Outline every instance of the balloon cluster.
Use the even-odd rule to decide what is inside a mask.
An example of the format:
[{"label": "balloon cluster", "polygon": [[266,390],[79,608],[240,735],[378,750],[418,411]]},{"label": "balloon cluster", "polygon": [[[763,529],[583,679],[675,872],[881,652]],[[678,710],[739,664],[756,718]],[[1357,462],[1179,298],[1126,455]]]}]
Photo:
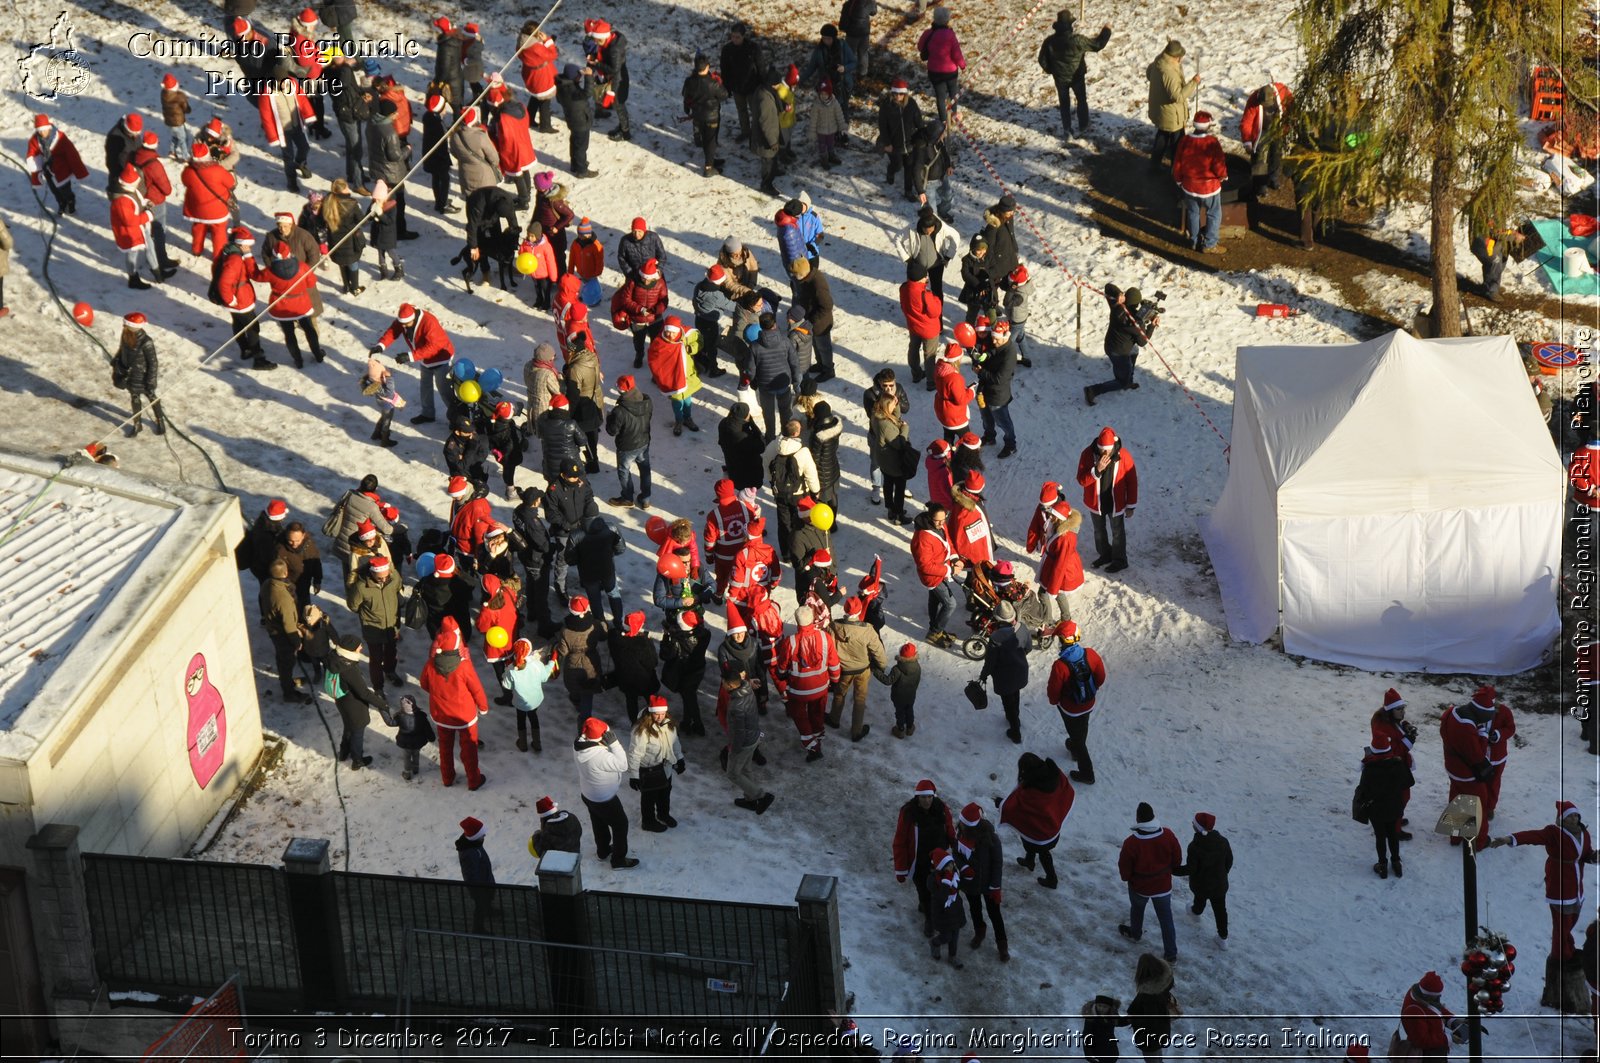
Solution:
[{"label": "balloon cluster", "polygon": [[1468,989],[1483,1012],[1493,1014],[1504,1010],[1503,996],[1515,971],[1516,948],[1497,932],[1480,929],[1479,937],[1471,943],[1461,964],[1461,970],[1468,980]]},{"label": "balloon cluster", "polygon": [[493,368],[479,370],[469,358],[458,358],[451,367],[452,378],[456,381],[456,396],[462,402],[470,406],[477,403],[486,396],[495,393],[504,382],[503,371]]}]

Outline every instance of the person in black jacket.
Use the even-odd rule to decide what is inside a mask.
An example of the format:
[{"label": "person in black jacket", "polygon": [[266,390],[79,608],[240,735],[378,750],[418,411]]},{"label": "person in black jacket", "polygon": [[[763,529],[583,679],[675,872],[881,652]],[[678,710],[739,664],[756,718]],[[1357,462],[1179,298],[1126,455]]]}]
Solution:
[{"label": "person in black jacket", "polygon": [[906,200],[915,201],[919,198],[913,189],[912,168],[915,136],[925,122],[916,101],[911,97],[908,83],[902,79],[895,79],[888,93],[882,99],[879,106],[877,147],[888,157],[885,184],[895,184],[896,175],[903,170],[903,195]]},{"label": "person in black jacket", "polygon": [[1112,284],[1106,284],[1105,295],[1110,307],[1110,319],[1104,342],[1104,349],[1113,366],[1114,380],[1085,387],[1084,392],[1086,405],[1094,406],[1097,395],[1127,389],[1137,390],[1140,386],[1134,379],[1138,348],[1148,345],[1150,336],[1159,324],[1160,316],[1154,303],[1145,303],[1138,288],[1123,290]]},{"label": "person in black jacket", "polygon": [[706,672],[710,633],[695,610],[685,610],[664,617],[661,654],[663,685],[669,690],[679,695],[682,703],[681,727],[685,734],[702,736],[706,734],[699,702],[699,689]]},{"label": "person in black jacket", "polygon": [[620,596],[615,559],[625,551],[624,541],[619,531],[607,518],[596,515],[572,539],[569,551],[577,567],[579,582],[585,594],[598,609],[597,615],[603,618],[604,611],[600,603],[609,602],[613,626],[622,626],[622,601]]},{"label": "person in black jacket", "polygon": [[627,64],[627,42],[625,36],[603,19],[595,19],[588,27],[588,39],[586,51],[591,44],[595,50],[590,55],[587,71],[593,78],[592,96],[602,99],[609,88],[613,95],[611,110],[618,120],[618,127],[609,137],[617,142],[631,140],[631,124],[626,104],[630,94],[630,82]]},{"label": "person in black jacket", "polygon": [[1007,192],[984,214],[985,227],[981,234],[988,247],[987,263],[990,276],[997,279],[1007,277],[1016,267],[1020,261],[1015,229],[1016,199]]},{"label": "person in black jacket", "polygon": [[557,100],[562,108],[564,118],[569,131],[569,164],[574,177],[587,178],[598,176],[598,172],[590,169],[588,161],[588,148],[594,121],[592,95],[585,72],[577,64],[567,63],[557,80]]},{"label": "person in black jacket", "polygon": [[1171,1035],[1172,1017],[1176,1002],[1173,992],[1174,978],[1170,963],[1150,953],[1144,953],[1137,960],[1134,974],[1136,994],[1129,1004],[1126,1014],[1132,1029],[1132,1040],[1147,1062],[1161,1060],[1167,1038]]},{"label": "person in black jacket", "polygon": [[[480,272],[479,285],[489,285],[491,264],[505,266],[514,253],[521,232],[512,193],[495,185],[475,190],[468,196],[466,210],[467,262],[462,270],[470,291],[473,272]],[[502,285],[515,283],[514,275],[502,269]]]},{"label": "person in black jacket", "polygon": [[832,412],[830,403],[822,400],[814,405],[812,411],[812,439],[809,447],[817,472],[819,484],[816,501],[827,505],[834,510],[837,521],[839,505],[838,490],[841,473],[839,458],[839,449],[843,428],[843,421]]},{"label": "person in black jacket", "polygon": [[731,29],[729,39],[721,49],[719,69],[724,85],[734,100],[738,117],[740,143],[749,144],[752,125],[755,93],[762,87],[762,77],[767,67],[761,45],[754,37],[746,23],[737,21]]},{"label": "person in black jacket", "polygon": [[447,145],[438,151],[430,153],[434,146],[445,140],[445,133],[452,120],[448,103],[440,90],[442,86],[437,81],[429,85],[422,125],[423,168],[428,173],[436,214],[453,214],[457,208],[449,198],[452,170],[452,158]]},{"label": "person in black jacket", "polygon": [[550,608],[552,549],[548,528],[541,514],[545,494],[537,488],[524,488],[519,493],[521,502],[512,515],[513,546],[526,574],[525,585],[528,589],[525,598],[531,617],[541,638],[549,639],[557,629]]},{"label": "person in black jacket", "polygon": [[436,557],[434,574],[430,577],[418,580],[413,592],[419,603],[415,608],[423,608],[426,628],[430,639],[436,638],[445,617],[452,617],[463,630],[470,630],[470,612],[475,589],[472,581],[459,574],[454,558],[447,554],[441,554]]},{"label": "person in black jacket", "polygon": [[563,393],[551,399],[549,408],[538,421],[537,429],[541,446],[542,471],[548,484],[555,484],[568,464],[576,462],[581,465],[585,442],[582,431],[572,416],[570,400]]},{"label": "person in black jacket", "polygon": [[[1404,876],[1400,853],[1401,816],[1414,781],[1404,753],[1386,747],[1379,751],[1368,746],[1363,759],[1359,787],[1374,837],[1377,855],[1373,870],[1381,878],[1387,878],[1391,869],[1397,878]],[[1224,937],[1225,914],[1218,908],[1219,936]]]},{"label": "person in black jacket", "polygon": [[647,618],[643,611],[634,611],[625,616],[621,625],[612,631],[609,641],[612,663],[612,674],[618,690],[623,694],[630,723],[636,722],[641,705],[660,690],[658,675],[658,654],[650,634],[644,630]]},{"label": "person in black jacket", "polygon": [[488,477],[485,465],[489,457],[488,444],[476,431],[471,417],[464,413],[451,417],[452,430],[443,447],[443,457],[450,476],[463,476],[476,488],[480,489],[486,486]]},{"label": "person in black jacket", "polygon": [[1103,25],[1097,36],[1090,38],[1076,31],[1074,13],[1064,8],[1058,14],[1051,34],[1043,41],[1037,58],[1040,66],[1054,81],[1064,138],[1070,138],[1073,132],[1072,109],[1068,92],[1076,98],[1079,132],[1087,134],[1090,116],[1086,96],[1086,54],[1104,49],[1112,36],[1109,24]]},{"label": "person in black jacket", "polygon": [[339,750],[339,760],[348,760],[351,770],[359,770],[370,765],[373,758],[364,753],[364,741],[372,710],[376,708],[388,723],[391,718],[387,701],[372,689],[360,660],[361,641],[355,635],[342,636],[334,635],[331,650],[325,659],[326,669],[337,678],[331,691],[343,725]]},{"label": "person in black jacket", "polygon": [[1020,744],[1020,694],[1028,682],[1028,652],[1031,642],[1028,632],[1019,625],[1015,607],[1009,602],[1001,601],[995,609],[996,626],[990,637],[979,681],[993,679],[994,691],[1001,700],[1007,723],[1007,736],[1013,743]]},{"label": "person in black jacket", "polygon": [[599,514],[591,487],[585,478],[581,464],[576,460],[569,460],[546,492],[545,502],[552,549],[551,578],[553,588],[564,601],[574,593],[567,580],[568,564],[567,547],[575,533]]},{"label": "person in black jacket", "polygon": [[811,331],[816,370],[811,376],[818,384],[827,382],[835,377],[832,331],[834,320],[834,302],[828,280],[820,268],[812,266],[808,260],[800,259],[790,264],[794,305],[803,308]]},{"label": "person in black jacket", "polygon": [[464,97],[464,82],[462,68],[464,41],[447,18],[440,17],[432,23],[439,32],[436,42],[436,53],[433,79],[449,88],[449,103],[457,109],[465,107],[468,101]]},{"label": "person in black jacket", "polygon": [[985,818],[982,807],[974,801],[963,808],[959,819],[955,854],[960,862],[971,874],[962,876],[962,888],[967,897],[974,933],[968,948],[977,949],[986,937],[985,910],[994,926],[996,946],[1000,962],[1009,962],[1008,942],[1001,909],[1004,856],[1001,841],[992,823]]},{"label": "person in black jacket", "polygon": [[1004,444],[997,457],[1004,459],[1014,455],[1017,450],[1015,427],[1009,409],[1012,398],[1012,384],[1017,366],[1016,347],[1010,340],[1010,323],[1003,320],[995,325],[992,345],[988,351],[977,350],[977,388],[982,401],[980,413],[983,430],[982,442],[987,446],[996,442],[996,425],[1004,435]]},{"label": "person in black jacket", "polygon": [[988,256],[988,244],[981,233],[972,237],[968,251],[960,260],[960,274],[963,285],[957,297],[965,308],[965,323],[972,326],[980,315],[994,315],[996,304],[996,287]]},{"label": "person in black jacket", "polygon": [[515,474],[523,459],[525,446],[525,433],[514,417],[515,410],[511,402],[503,401],[495,404],[495,415],[487,430],[487,443],[491,453],[498,460],[507,499],[516,497],[514,485]]},{"label": "person in black jacket", "polygon": [[736,490],[746,493],[751,500],[764,483],[762,455],[766,442],[748,404],[735,401],[730,407],[729,414],[719,423],[718,441],[723,457],[722,471],[734,484]]},{"label": "person in black jacket", "polygon": [[495,881],[491,861],[484,847],[486,828],[480,820],[469,816],[461,821],[462,835],[455,842],[463,880],[468,886],[473,900],[474,912],[473,932],[479,934],[487,932],[489,920],[493,913],[493,900]]},{"label": "person in black jacket", "polygon": [[146,316],[138,312],[125,315],[120,343],[112,361],[113,387],[129,392],[132,409],[131,425],[127,434],[134,437],[141,432],[143,417],[147,406],[153,418],[153,430],[157,435],[166,433],[166,424],[160,401],[156,396],[159,371],[158,356],[153,340],[145,330]]},{"label": "person in black jacket", "polygon": [[461,78],[467,99],[475,99],[482,93],[484,86],[483,43],[478,24],[470,22],[464,25],[460,31],[461,41]]},{"label": "person in black jacket", "polygon": [[581,821],[575,816],[561,809],[553,799],[547,795],[538,799],[535,806],[541,826],[530,838],[530,852],[537,857],[552,851],[563,851],[581,855],[582,831]]},{"label": "person in black jacket", "polygon": [[[636,506],[642,510],[650,509],[651,477],[650,450],[653,401],[650,395],[637,387],[633,375],[623,375],[617,382],[618,398],[606,415],[605,427],[608,434],[614,438],[620,494],[607,500],[609,505],[621,508]],[[634,470],[638,472],[638,487],[635,493]]]},{"label": "person in black jacket", "polygon": [[371,115],[372,95],[369,88],[361,84],[361,73],[352,57],[336,51],[324,75],[330,83],[329,93],[333,102],[334,115],[343,138],[346,174],[345,179],[357,195],[369,195],[364,164],[366,159],[365,130]]},{"label": "person in black jacket", "polygon": [[[1185,862],[1174,873],[1188,876],[1193,896],[1192,914],[1201,915],[1209,901],[1212,906],[1220,946],[1225,948],[1228,936],[1228,919],[1226,905],[1228,878],[1233,862],[1231,847],[1226,838],[1216,830],[1216,817],[1207,811],[1195,814],[1193,824],[1195,832],[1189,846]],[[1398,811],[1389,821],[1398,824]]]},{"label": "person in black jacket", "polygon": [[709,57],[704,53],[696,53],[693,72],[684,82],[682,91],[684,110],[693,124],[695,143],[703,150],[703,176],[708,177],[720,172],[725,160],[717,158],[721,105],[729,98],[729,93],[718,76],[711,71]]},{"label": "person in black jacket", "polygon": [[1131,1025],[1131,1019],[1121,1015],[1122,1004],[1119,999],[1102,994],[1085,1003],[1081,1012],[1083,1019],[1081,1050],[1087,1063],[1115,1063],[1120,1054],[1119,1042],[1116,1033],[1117,1027]]}]

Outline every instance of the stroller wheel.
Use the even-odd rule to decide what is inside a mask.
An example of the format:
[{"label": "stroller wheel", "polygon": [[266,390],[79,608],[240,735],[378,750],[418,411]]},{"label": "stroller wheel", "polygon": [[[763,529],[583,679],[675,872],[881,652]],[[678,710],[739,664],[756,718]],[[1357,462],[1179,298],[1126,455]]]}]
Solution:
[{"label": "stroller wheel", "polygon": [[1058,638],[1053,631],[1048,630],[1044,632],[1036,632],[1032,641],[1031,650],[1034,652],[1053,651],[1057,644]]},{"label": "stroller wheel", "polygon": [[962,651],[967,658],[976,661],[985,659],[989,641],[983,635],[972,635],[962,641]]}]

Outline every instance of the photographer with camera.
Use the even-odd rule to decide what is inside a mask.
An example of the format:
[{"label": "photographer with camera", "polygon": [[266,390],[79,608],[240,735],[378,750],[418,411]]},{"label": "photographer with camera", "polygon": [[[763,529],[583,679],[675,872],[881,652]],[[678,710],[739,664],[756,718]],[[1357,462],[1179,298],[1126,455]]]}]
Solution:
[{"label": "photographer with camera", "polygon": [[1084,395],[1087,406],[1094,406],[1097,395],[1127,389],[1138,390],[1139,384],[1133,379],[1138,348],[1148,344],[1150,336],[1159,324],[1162,302],[1166,296],[1164,292],[1157,292],[1150,301],[1145,301],[1137,287],[1124,291],[1108,283],[1104,289],[1111,313],[1105,340],[1105,352],[1111,361],[1114,375],[1113,380],[1085,387]]}]

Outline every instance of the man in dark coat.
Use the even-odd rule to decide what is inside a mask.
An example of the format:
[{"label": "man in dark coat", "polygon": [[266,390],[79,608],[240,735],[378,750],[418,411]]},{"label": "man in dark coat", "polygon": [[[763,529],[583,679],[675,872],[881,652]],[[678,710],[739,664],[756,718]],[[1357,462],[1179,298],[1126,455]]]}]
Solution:
[{"label": "man in dark coat", "polygon": [[588,165],[588,148],[593,125],[593,99],[586,75],[577,64],[567,63],[557,81],[557,100],[561,107],[569,132],[569,160],[573,176],[579,178],[591,178],[599,175]]},{"label": "man in dark coat", "polygon": [[640,610],[628,614],[611,633],[608,642],[612,663],[612,674],[618,690],[623,694],[630,723],[636,722],[642,705],[661,688],[658,676],[658,653],[650,634],[645,630],[646,614]]},{"label": "man in dark coat", "polygon": [[1160,316],[1154,304],[1146,304],[1138,288],[1123,290],[1112,284],[1106,284],[1105,293],[1111,312],[1103,349],[1112,363],[1113,380],[1087,386],[1084,391],[1086,405],[1093,406],[1098,395],[1115,391],[1139,388],[1134,378],[1138,349],[1148,344],[1150,336],[1159,324]]},{"label": "man in dark coat", "polygon": [[464,108],[469,101],[464,98],[464,81],[462,69],[463,39],[446,18],[439,18],[433,24],[440,34],[436,39],[436,50],[434,80],[450,87],[450,104],[457,109]]},{"label": "man in dark coat", "polygon": [[1020,260],[1014,225],[1017,203],[1013,196],[1007,192],[986,213],[984,219],[985,227],[981,235],[987,247],[986,264],[990,277],[999,278],[1008,276],[1016,267]]},{"label": "man in dark coat", "polygon": [[774,186],[779,170],[778,156],[782,147],[781,120],[784,109],[777,87],[783,83],[782,74],[775,68],[769,68],[762,84],[753,95],[753,127],[750,132],[750,146],[760,165],[760,191],[765,194],[781,198],[783,194]]},{"label": "man in dark coat", "polygon": [[834,356],[831,331],[834,323],[834,303],[828,280],[819,267],[813,267],[808,260],[798,259],[789,264],[793,279],[793,304],[803,309],[811,331],[816,370],[813,377],[817,383],[825,383],[835,377]]},{"label": "man in dark coat", "polygon": [[719,128],[722,103],[728,99],[729,93],[720,79],[711,70],[709,57],[702,53],[697,53],[694,62],[694,70],[685,80],[682,91],[684,110],[692,122],[696,143],[703,150],[703,176],[708,177],[720,172],[723,160],[717,158]]},{"label": "man in dark coat", "polygon": [[445,214],[454,213],[457,208],[450,200],[449,193],[452,170],[452,159],[447,142],[439,151],[432,151],[435,145],[446,140],[445,134],[452,120],[448,105],[442,96],[436,94],[428,98],[422,124],[422,148],[424,156],[423,168],[428,174],[436,213]]},{"label": "man in dark coat", "polygon": [[992,823],[985,818],[982,807],[974,801],[964,807],[960,816],[955,854],[960,862],[971,874],[962,876],[963,890],[967,897],[974,933],[968,947],[977,949],[986,937],[985,909],[994,926],[997,951],[1000,962],[1009,962],[1008,942],[1001,909],[1004,856],[1001,841]]},{"label": "man in dark coat", "polygon": [[468,885],[473,900],[474,910],[473,933],[485,934],[492,913],[495,882],[491,861],[484,847],[486,828],[480,820],[469,816],[460,822],[462,833],[456,843],[463,881]]},{"label": "man in dark coat", "polygon": [[1086,54],[1103,50],[1112,35],[1110,25],[1103,25],[1097,37],[1089,38],[1076,31],[1074,14],[1063,8],[1058,14],[1052,32],[1042,43],[1038,56],[1039,65],[1054,80],[1064,138],[1070,138],[1073,132],[1072,113],[1069,92],[1076,98],[1079,131],[1086,134],[1090,117],[1086,97]]},{"label": "man in dark coat", "polygon": [[1212,904],[1219,943],[1225,949],[1228,936],[1228,919],[1226,905],[1228,878],[1234,860],[1229,841],[1216,830],[1216,817],[1207,811],[1195,814],[1193,824],[1195,832],[1189,846],[1185,862],[1175,873],[1188,876],[1193,896],[1192,913],[1198,916],[1203,913],[1208,901]]},{"label": "man in dark coat", "polygon": [[894,184],[897,174],[904,170],[903,185],[904,199],[915,201],[919,198],[914,190],[912,168],[916,134],[923,128],[924,121],[917,103],[911,96],[908,82],[903,79],[895,79],[889,92],[880,100],[877,147],[888,157],[885,184]]},{"label": "man in dark coat", "polygon": [[361,640],[353,635],[334,636],[332,650],[325,659],[327,671],[337,679],[329,680],[343,726],[339,751],[340,760],[348,760],[350,770],[360,770],[371,765],[372,757],[364,753],[364,741],[372,710],[378,710],[386,720],[390,719],[388,704],[381,694],[375,692],[368,680],[360,661]]},{"label": "man in dark coat", "polygon": [[484,438],[476,432],[471,417],[466,414],[459,414],[451,418],[452,431],[443,447],[443,457],[450,476],[463,476],[476,487],[482,487],[487,484],[488,475],[485,467],[489,457],[488,445]]},{"label": "man in dark coat", "polygon": [[541,446],[542,471],[548,484],[554,485],[568,463],[582,461],[585,441],[581,429],[571,415],[570,402],[565,395],[557,395],[551,401],[550,407],[539,420],[537,428]]},{"label": "man in dark coat", "polygon": [[525,582],[528,611],[541,638],[549,638],[556,630],[549,603],[553,551],[548,528],[541,514],[545,494],[537,488],[520,489],[521,502],[512,513],[513,546],[526,574]]},{"label": "man in dark coat", "polygon": [[729,40],[721,49],[719,66],[723,84],[734,100],[738,116],[741,143],[749,143],[752,125],[754,95],[762,86],[762,79],[766,66],[761,45],[754,37],[746,23],[738,22],[731,28]]},{"label": "man in dark coat", "polygon": [[[979,353],[977,376],[977,390],[982,401],[980,412],[983,429],[982,442],[986,445],[994,444],[997,437],[997,426],[1004,435],[1004,444],[998,456],[1002,459],[1012,456],[1017,452],[1015,427],[1009,409],[1012,398],[1012,384],[1018,363],[1015,344],[1009,341],[1009,323],[1003,320],[995,326],[993,343],[988,351]],[[1003,335],[1007,342],[1000,342]]]},{"label": "man in dark coat", "polygon": [[569,550],[577,567],[579,582],[585,594],[599,611],[597,615],[603,617],[602,603],[609,602],[613,626],[622,626],[622,604],[617,581],[616,558],[624,552],[624,543],[620,532],[604,517],[595,515],[580,532],[573,536]]},{"label": "man in dark coat", "polygon": [[759,490],[766,480],[762,454],[766,442],[748,404],[735,401],[730,407],[728,415],[719,423],[718,441],[723,457],[722,473],[732,480],[737,490],[752,492]]},{"label": "man in dark coat", "polygon": [[631,140],[631,124],[626,104],[630,94],[630,80],[627,65],[627,41],[622,33],[603,20],[595,20],[595,26],[589,32],[589,39],[596,44],[597,50],[589,62],[588,71],[596,81],[590,92],[603,96],[608,87],[614,95],[611,109],[618,121],[618,127],[609,138],[618,141]]},{"label": "man in dark coat", "polygon": [[581,821],[575,816],[561,809],[552,798],[543,795],[536,803],[536,810],[540,823],[539,829],[530,838],[530,848],[536,857],[552,851],[563,851],[581,855],[582,831]]},{"label": "man in dark coat", "polygon": [[1032,637],[1019,625],[1015,607],[1010,602],[1001,601],[995,609],[996,628],[991,635],[979,678],[980,682],[992,679],[995,693],[1001,700],[1007,724],[1007,736],[1013,743],[1020,744],[1020,694],[1028,682],[1028,652]]},{"label": "man in dark coat", "polygon": [[[605,424],[606,432],[614,438],[620,494],[607,500],[609,505],[621,508],[636,506],[642,510],[650,509],[651,477],[650,450],[653,401],[649,394],[637,387],[633,376],[625,375],[618,380],[618,398],[607,413]],[[637,495],[635,487],[635,469],[638,474]]]},{"label": "man in dark coat", "polygon": [[566,549],[577,531],[586,527],[599,512],[592,490],[584,475],[582,465],[573,457],[561,468],[559,477],[548,488],[545,499],[552,551],[551,572],[552,586],[564,600],[573,592],[567,585],[568,558]]},{"label": "man in dark coat", "polygon": [[935,849],[948,849],[953,843],[955,835],[954,821],[948,806],[939,796],[935,785],[930,779],[922,779],[916,785],[911,798],[900,808],[892,846],[893,865],[896,882],[902,884],[910,877],[915,887],[918,899],[918,911],[923,915],[924,933],[928,938],[933,935],[934,904],[931,898],[928,879],[931,873],[930,856]]}]

